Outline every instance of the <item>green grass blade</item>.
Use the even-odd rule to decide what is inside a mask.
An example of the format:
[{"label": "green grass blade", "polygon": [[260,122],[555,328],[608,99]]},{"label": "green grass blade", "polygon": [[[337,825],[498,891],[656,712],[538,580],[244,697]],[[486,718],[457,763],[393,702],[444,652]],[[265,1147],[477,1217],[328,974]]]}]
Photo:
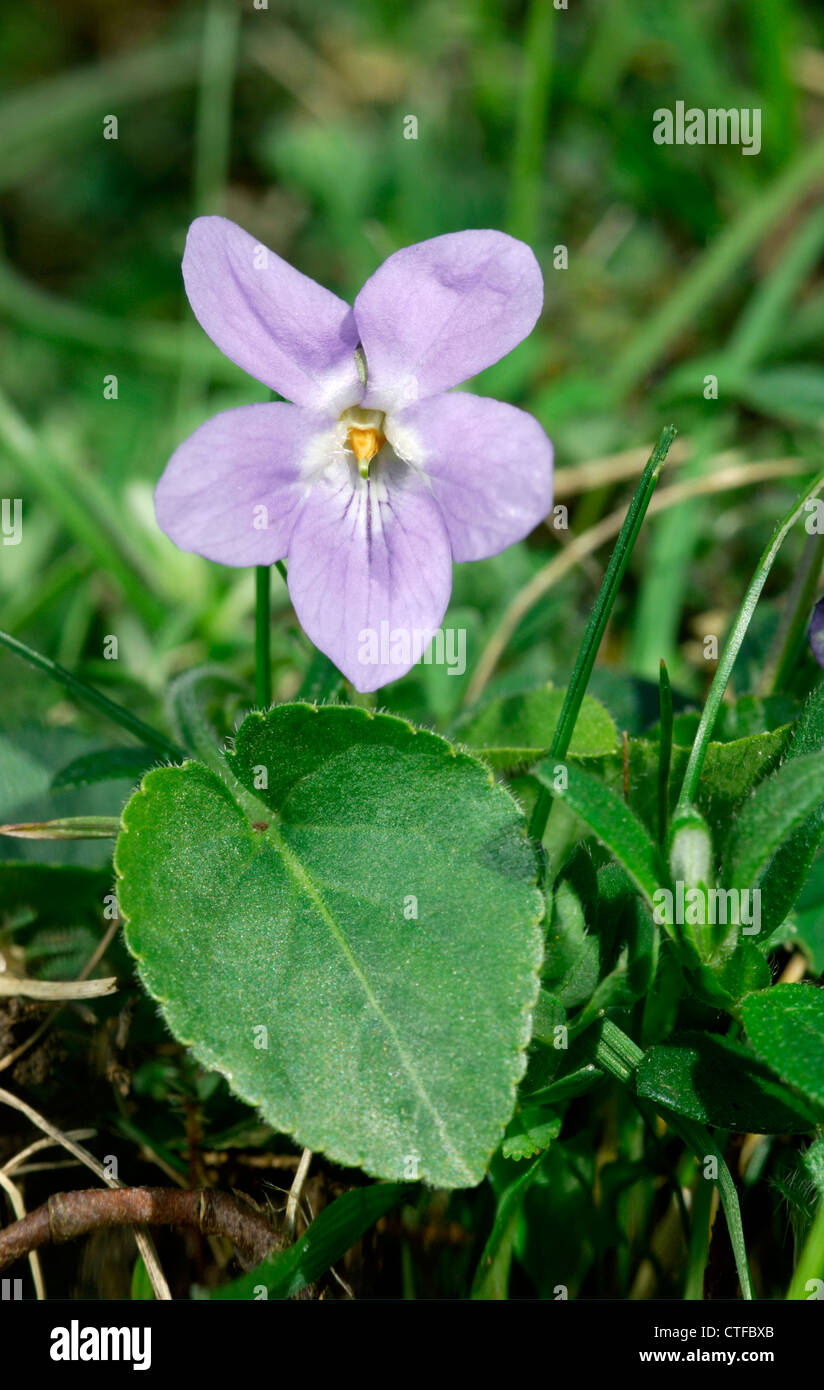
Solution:
[{"label": "green grass blade", "polygon": [[545,1155],[541,1154],[504,1192],[499,1200],[493,1226],[483,1251],[474,1277],[471,1295],[473,1299],[486,1299],[505,1300],[508,1295],[509,1272],[518,1218],[523,1199],[541,1167]]},{"label": "green grass blade", "polygon": [[[679,660],[678,635],[685,601],[688,597],[690,567],[706,521],[708,502],[705,497],[693,497],[652,519],[648,527],[643,570],[641,574],[630,639],[630,663],[633,673],[649,679],[655,679],[662,657],[676,670]],[[706,477],[718,448],[719,426],[713,421],[709,426],[695,431],[691,456],[679,475],[681,482]]]},{"label": "green grass blade", "polygon": [[719,662],[704,708],[686,769],[678,804],[680,809],[689,806],[694,802],[703,764],[724,694],[740,649],[762,591],[779,550],[791,528],[804,512],[808,501],[816,497],[824,486],[824,471],[813,481],[778,526],[761,557]]},{"label": "green grass blade", "polygon": [[[568,750],[576,722],[601,641],[619,589],[665,459],[676,434],[674,426],[667,426],[661,433],[636,489],[614,549],[582,642],[555,732],[548,760],[563,761]],[[552,792],[542,786],[530,820],[530,834],[539,841],[543,836],[552,802]]]},{"label": "green grass blade", "polygon": [[669,785],[672,751],[673,729],[673,712],[672,689],[666,664],[662,658],[660,663],[659,680],[660,731],[659,746],[658,777],[658,818],[659,840],[662,845],[666,845],[669,814]]},{"label": "green grass blade", "polygon": [[0,834],[17,838],[43,840],[82,840],[106,838],[115,838],[120,830],[120,817],[96,816],[80,816],[78,817],[66,817],[44,822],[12,823],[0,826]]},{"label": "green grass blade", "polygon": [[540,200],[545,181],[543,169],[546,145],[546,124],[549,101],[554,45],[555,11],[551,0],[531,0],[524,46],[525,62],[520,88],[520,100],[515,143],[508,226],[510,233],[528,242],[534,241],[539,220]]},{"label": "green grass blade", "polygon": [[258,1266],[227,1285],[210,1292],[208,1297],[219,1300],[255,1299],[261,1287],[265,1287],[269,1298],[287,1299],[316,1280],[351,1248],[371,1225],[415,1191],[412,1185],[388,1182],[355,1189],[344,1194],[322,1211],[299,1241],[285,1250],[270,1256]]},{"label": "green grass blade", "polygon": [[231,107],[238,43],[240,12],[235,3],[224,0],[208,0],[203,25],[195,145],[195,166],[194,177],[196,214],[218,212],[229,169],[231,138]]}]

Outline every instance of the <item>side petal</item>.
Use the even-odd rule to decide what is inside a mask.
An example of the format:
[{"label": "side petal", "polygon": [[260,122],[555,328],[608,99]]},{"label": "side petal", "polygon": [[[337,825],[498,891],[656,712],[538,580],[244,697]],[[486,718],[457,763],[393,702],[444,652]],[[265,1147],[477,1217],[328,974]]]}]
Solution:
[{"label": "side petal", "polygon": [[526,412],[492,399],[459,392],[425,400],[386,419],[387,436],[398,453],[409,459],[426,474],[448,532],[455,562],[483,559],[496,554],[529,534],[548,514],[552,506],[553,446],[537,420]]},{"label": "side petal", "polygon": [[154,496],[157,524],[181,550],[194,552],[216,562],[233,566],[272,564],[286,555],[292,530],[314,473],[333,454],[333,430],[321,416],[286,403],[254,404],[223,412],[206,421],[176,449],[157,485]]},{"label": "side petal", "polygon": [[197,218],[189,228],[182,268],[187,297],[199,323],[222,352],[249,374],[295,404],[335,413],[358,402],[362,393],[354,358],[358,337],[351,308],[337,296],[301,273],[234,223],[217,215]]},{"label": "side petal", "polygon": [[355,301],[354,314],[367,364],[367,382],[363,406],[389,411],[451,388],[500,359],[530,333],[540,313],[543,299],[543,281],[537,261],[529,246],[496,230],[468,230],[440,236],[402,249],[390,256],[364,285]]},{"label": "side petal", "polygon": [[348,461],[339,462],[315,485],[300,514],[289,545],[288,586],[297,617],[312,642],[330,658],[359,691],[371,691],[401,677],[422,656],[444,617],[451,591],[451,557],[449,543],[438,508],[421,479],[399,463],[383,464],[378,475],[362,481]]}]

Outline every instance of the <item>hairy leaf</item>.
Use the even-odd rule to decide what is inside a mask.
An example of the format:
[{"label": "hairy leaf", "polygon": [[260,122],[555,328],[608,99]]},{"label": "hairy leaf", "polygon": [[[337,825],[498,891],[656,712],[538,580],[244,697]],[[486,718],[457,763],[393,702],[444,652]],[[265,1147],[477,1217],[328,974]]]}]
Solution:
[{"label": "hairy leaf", "polygon": [[[759,786],[740,812],[731,835],[726,856],[724,877],[728,885],[740,889],[760,887],[761,927],[765,933],[779,925],[791,908],[802,885],[824,821],[819,817],[824,803],[824,753],[817,752],[787,760],[775,774]],[[795,838],[800,858],[784,854],[779,861],[778,855]],[[806,845],[801,854],[799,832]],[[810,843],[811,816],[814,821]]]},{"label": "hairy leaf", "polygon": [[750,995],[743,1001],[742,1014],[745,1029],[751,1045],[778,1075],[819,1106],[824,1106],[824,991],[810,984],[785,983]]},{"label": "hairy leaf", "polygon": [[516,804],[481,762],[398,719],[353,708],[295,704],[250,716],[240,728],[224,779],[197,762],[150,772],[126,809],[116,859],[127,939],[148,990],[159,1000],[170,1027],[204,1064],[224,1073],[235,1092],[259,1108],[270,1125],[308,1147],[383,1177],[420,1177],[438,1186],[467,1186],[479,1182],[513,1108],[538,989],[541,901],[536,885],[536,860]]},{"label": "hairy leaf", "polygon": [[701,1123],[741,1132],[772,1133],[791,1133],[808,1131],[815,1127],[816,1117],[800,1102],[795,1102],[781,1082],[750,1049],[720,1036],[696,1032],[680,1034],[669,1043],[653,1046],[643,1057],[636,1072],[638,1094]]},{"label": "hairy leaf", "polygon": [[535,771],[535,776],[580,818],[615,857],[647,901],[652,904],[656,890],[667,883],[667,872],[659,852],[642,823],[616,793],[593,774],[573,764],[557,764],[548,758]]}]

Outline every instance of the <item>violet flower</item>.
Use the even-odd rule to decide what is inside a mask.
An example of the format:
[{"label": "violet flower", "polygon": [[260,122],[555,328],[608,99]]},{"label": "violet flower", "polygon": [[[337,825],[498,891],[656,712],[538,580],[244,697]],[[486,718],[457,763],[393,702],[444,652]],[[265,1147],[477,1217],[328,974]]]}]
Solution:
[{"label": "violet flower", "polygon": [[402,676],[419,657],[442,622],[451,593],[451,563],[488,558],[526,536],[549,512],[552,498],[552,446],[537,421],[517,407],[450,389],[504,356],[532,330],[542,307],[543,278],[528,246],[496,230],[469,230],[437,237],[393,253],[363,286],[352,307],[312,281],[225,218],[210,216],[192,222],[182,265],[186,292],[199,323],[225,355],[289,402],[247,405],[214,416],[178,447],[155,489],[157,523],[179,548],[231,566],[268,565],[287,558],[289,593],[304,632],[362,692]]},{"label": "violet flower", "polygon": [[809,642],[812,653],[819,665],[824,669],[824,596],[816,602],[813,609],[808,634]]}]

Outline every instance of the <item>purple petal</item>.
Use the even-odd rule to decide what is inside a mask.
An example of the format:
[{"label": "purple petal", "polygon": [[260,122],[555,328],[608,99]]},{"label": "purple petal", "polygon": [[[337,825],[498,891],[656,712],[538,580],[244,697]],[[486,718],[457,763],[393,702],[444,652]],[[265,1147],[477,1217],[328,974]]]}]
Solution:
[{"label": "purple petal", "polygon": [[252,376],[297,405],[335,413],[358,402],[362,392],[353,354],[359,340],[351,309],[345,302],[289,265],[232,222],[217,215],[198,218],[190,225],[183,262],[183,276],[189,302],[201,326],[224,354]]},{"label": "purple petal", "polygon": [[332,428],[321,416],[286,403],[248,405],[221,413],[206,421],[176,449],[155,489],[155,510],[159,526],[181,550],[192,551],[218,563],[235,566],[272,564],[286,555],[292,530],[314,473],[331,456],[334,443]]},{"label": "purple petal", "polygon": [[309,637],[339,668],[359,691],[370,691],[402,676],[423,654],[446,611],[451,590],[451,556],[448,538],[437,506],[420,478],[396,461],[382,463],[379,471],[364,482],[348,461],[339,461],[314,485],[297,522],[289,545],[288,586],[297,617]]},{"label": "purple petal", "polygon": [[525,412],[495,400],[461,392],[438,396],[414,405],[387,419],[387,429],[396,449],[426,473],[447,528],[455,562],[483,559],[496,554],[526,536],[548,515],[552,504],[553,446],[536,419]]},{"label": "purple petal", "polygon": [[534,254],[526,244],[495,230],[469,230],[441,236],[402,249],[390,256],[366,283],[355,300],[354,313],[367,364],[368,376],[363,405],[388,411],[449,389],[503,357],[531,331],[541,311],[543,295],[542,276]]},{"label": "purple petal", "polygon": [[812,653],[819,665],[824,669],[824,596],[815,605],[813,611],[809,629],[809,641]]}]

